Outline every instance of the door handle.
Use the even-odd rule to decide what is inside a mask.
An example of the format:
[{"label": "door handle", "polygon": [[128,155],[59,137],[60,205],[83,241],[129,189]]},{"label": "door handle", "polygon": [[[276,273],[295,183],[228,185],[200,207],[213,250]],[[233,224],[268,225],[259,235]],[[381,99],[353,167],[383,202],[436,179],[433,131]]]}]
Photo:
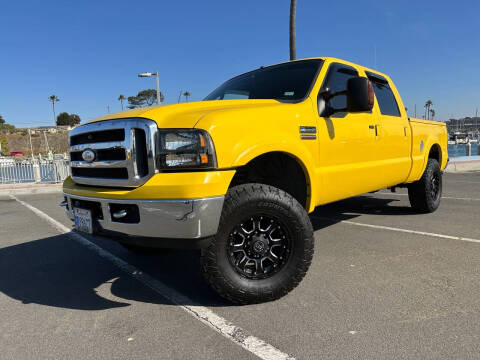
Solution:
[{"label": "door handle", "polygon": [[373,129],[376,127],[373,125],[369,125],[369,129]]},{"label": "door handle", "polygon": [[375,136],[378,136],[378,125],[369,125],[369,129],[375,130]]}]

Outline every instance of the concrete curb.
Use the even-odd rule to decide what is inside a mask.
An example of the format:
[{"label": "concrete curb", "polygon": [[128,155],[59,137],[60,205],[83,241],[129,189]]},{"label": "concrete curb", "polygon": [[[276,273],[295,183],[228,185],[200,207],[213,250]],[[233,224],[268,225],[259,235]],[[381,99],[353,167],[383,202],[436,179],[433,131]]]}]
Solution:
[{"label": "concrete curb", "polygon": [[464,160],[460,161],[451,160],[448,164],[445,170],[445,172],[450,173],[460,173],[469,172],[480,171],[480,160],[462,161]]},{"label": "concrete curb", "polygon": [[62,191],[62,184],[5,184],[0,186],[0,195],[7,195],[12,194],[16,195],[33,194],[59,193],[63,192]]}]

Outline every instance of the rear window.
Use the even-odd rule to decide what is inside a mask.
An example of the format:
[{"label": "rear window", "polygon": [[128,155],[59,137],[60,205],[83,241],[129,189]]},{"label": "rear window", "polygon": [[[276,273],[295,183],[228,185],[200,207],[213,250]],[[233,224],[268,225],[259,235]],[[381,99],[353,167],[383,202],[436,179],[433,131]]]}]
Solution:
[{"label": "rear window", "polygon": [[367,72],[367,76],[372,83],[374,88],[375,95],[382,115],[395,116],[399,117],[400,113],[397,102],[388,82],[385,78],[379,75]]}]

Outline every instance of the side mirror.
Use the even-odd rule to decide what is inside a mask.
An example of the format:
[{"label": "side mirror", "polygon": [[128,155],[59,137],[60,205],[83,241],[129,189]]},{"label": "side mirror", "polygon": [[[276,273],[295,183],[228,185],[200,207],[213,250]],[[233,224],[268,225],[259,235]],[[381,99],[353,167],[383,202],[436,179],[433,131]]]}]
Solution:
[{"label": "side mirror", "polygon": [[[361,77],[354,77],[347,80],[347,89],[344,91],[334,93],[328,88],[320,93],[318,99],[318,110],[320,116],[328,117],[336,113],[343,112],[366,112],[372,110],[374,103],[374,91],[372,83],[367,78]],[[346,108],[334,108],[329,105],[329,101],[336,96],[345,96],[347,105]]]},{"label": "side mirror", "polygon": [[366,78],[362,77],[356,77],[350,78],[347,82],[347,88],[346,92],[347,102],[347,112],[362,112],[371,111],[373,107],[374,103],[374,91],[372,83]]}]

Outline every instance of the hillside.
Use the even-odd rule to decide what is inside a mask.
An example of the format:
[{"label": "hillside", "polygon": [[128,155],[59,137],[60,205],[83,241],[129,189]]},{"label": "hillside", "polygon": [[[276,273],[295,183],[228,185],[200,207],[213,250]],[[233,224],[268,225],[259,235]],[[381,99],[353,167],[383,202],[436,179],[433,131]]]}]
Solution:
[{"label": "hillside", "polygon": [[[27,155],[31,154],[29,135],[25,132],[17,132],[12,134],[6,134],[0,135],[0,140],[2,144],[2,152],[5,154],[15,151],[20,151]],[[54,153],[61,153],[68,152],[68,132],[59,132],[61,133],[47,134],[47,139],[50,150]],[[37,153],[46,154],[47,150],[44,134],[32,134],[32,145],[34,154],[39,154]]]}]

